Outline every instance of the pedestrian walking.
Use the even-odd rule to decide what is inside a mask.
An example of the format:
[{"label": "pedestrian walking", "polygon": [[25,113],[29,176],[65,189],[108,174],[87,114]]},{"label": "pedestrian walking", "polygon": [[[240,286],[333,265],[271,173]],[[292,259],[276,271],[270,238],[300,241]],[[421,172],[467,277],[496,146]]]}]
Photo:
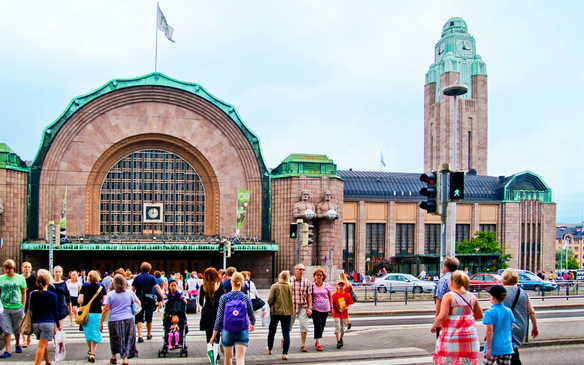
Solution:
[{"label": "pedestrian walking", "polygon": [[106,293],[109,291],[109,287],[112,282],[114,273],[113,272],[105,271],[104,276],[102,280],[102,284]]},{"label": "pedestrian walking", "polygon": [[71,310],[70,303],[70,296],[69,291],[67,287],[67,283],[62,279],[63,272],[63,268],[57,265],[53,269],[53,279],[51,284],[47,290],[54,292],[57,296],[57,311],[61,322],[61,326],[63,326],[63,321],[69,314]]},{"label": "pedestrian walking", "polygon": [[6,274],[0,275],[0,286],[1,302],[4,309],[1,316],[2,320],[2,327],[5,344],[5,351],[0,357],[1,358],[11,357],[10,347],[12,333],[15,337],[15,353],[22,353],[22,349],[20,345],[20,326],[24,313],[24,306],[26,302],[26,282],[23,276],[15,272],[16,268],[16,264],[13,260],[9,259],[4,262],[3,267]]},{"label": "pedestrian walking", "polygon": [[476,297],[469,292],[469,277],[462,271],[458,270],[451,274],[449,280],[450,292],[444,294],[441,304],[440,314],[435,319],[435,320],[430,332],[435,333],[439,327],[441,329],[432,360],[438,364],[469,364],[473,365],[477,363],[479,357],[480,343],[476,327],[476,320],[483,319],[483,313]]},{"label": "pedestrian walking", "polygon": [[290,281],[290,273],[287,271],[282,271],[278,277],[278,282],[271,286],[268,301],[270,308],[270,321],[268,339],[268,346],[267,351],[271,356],[273,347],[275,334],[279,323],[281,324],[283,339],[282,359],[287,360],[288,356],[288,352],[290,345],[290,326],[293,309],[293,290]]},{"label": "pedestrian walking", "polygon": [[38,274],[36,285],[38,290],[31,291],[29,309],[32,314],[31,320],[32,328],[32,332],[38,340],[37,350],[35,356],[34,365],[40,365],[43,358],[46,364],[50,364],[48,349],[48,344],[53,338],[55,325],[60,332],[62,329],[57,310],[57,294],[50,292],[47,289],[51,281],[50,273],[46,270],[40,269],[37,274]]},{"label": "pedestrian walking", "polygon": [[66,280],[67,290],[68,288],[71,304],[71,310],[69,316],[72,325],[74,324],[74,320],[77,318],[78,306],[79,306],[78,302],[78,298],[79,292],[82,286],[82,282],[79,279],[77,271],[72,271],[70,274],[70,279]]},{"label": "pedestrian walking", "polygon": [[113,279],[113,289],[105,296],[103,308],[100,321],[100,331],[103,331],[103,324],[109,313],[108,325],[110,344],[110,348],[112,356],[110,360],[111,365],[117,364],[117,354],[120,354],[124,365],[128,365],[128,358],[138,357],[138,350],[136,344],[136,329],[132,307],[134,303],[141,304],[133,291],[127,289],[127,283],[125,277],[117,273]]},{"label": "pedestrian walking", "polygon": [[194,271],[189,274],[189,278],[187,281],[187,285],[188,293],[190,298],[196,300],[199,294],[199,289],[200,289],[196,272]]},{"label": "pedestrian walking", "polygon": [[314,281],[312,284],[312,291],[313,305],[312,316],[314,328],[314,335],[316,350],[321,352],[323,349],[320,340],[321,340],[329,312],[332,316],[332,290],[329,284],[325,281],[327,277],[323,270],[318,269],[313,273]]},{"label": "pedestrian walking", "polygon": [[243,271],[241,272],[244,277],[245,282],[245,286],[247,289],[247,293],[252,303],[254,311],[261,309],[265,304],[261,299],[257,290],[257,288],[253,280],[251,280],[251,273],[248,271]]},{"label": "pedestrian walking", "polygon": [[[450,291],[449,285],[450,279],[451,274],[458,269],[459,265],[458,259],[448,256],[447,256],[443,263],[442,272],[444,275],[439,280],[437,285],[436,294],[436,298],[435,319],[439,316],[441,308],[441,303],[443,299],[444,295]],[[438,339],[440,332],[440,327],[436,331],[436,336]]]},{"label": "pedestrian walking", "polygon": [[312,284],[305,278],[303,276],[305,272],[305,266],[301,263],[296,265],[294,270],[295,274],[291,279],[291,284],[293,288],[293,300],[294,310],[292,315],[290,328],[292,328],[296,319],[299,321],[301,337],[301,343],[300,352],[308,352],[305,346],[308,329],[308,317],[312,315],[313,306],[312,293]]},{"label": "pedestrian walking", "polygon": [[98,272],[92,269],[87,276],[87,285],[82,286],[78,299],[79,306],[91,302],[86,323],[82,325],[83,330],[88,347],[89,362],[95,362],[95,356],[97,345],[102,342],[102,335],[99,327],[102,310],[102,304],[104,296],[107,294],[105,288],[99,283],[100,277]]},{"label": "pedestrian walking", "polygon": [[349,319],[348,310],[349,306],[354,303],[350,294],[346,292],[346,282],[342,281],[339,281],[336,292],[332,295],[333,311],[333,317],[335,325],[335,334],[337,341],[337,350],[344,346],[343,338],[345,332],[348,327],[348,317]]},{"label": "pedestrian walking", "polygon": [[426,279],[427,273],[423,266],[421,269],[421,271],[419,277],[420,280],[425,281]]},{"label": "pedestrian walking", "polygon": [[[341,272],[339,275],[339,282],[343,282],[345,283],[345,287],[344,288],[345,292],[351,296],[351,292],[353,289],[351,284],[348,280],[345,274]],[[345,318],[347,323],[346,329],[350,330],[351,328],[351,321],[349,317],[347,311],[347,317]]]},{"label": "pedestrian walking", "polygon": [[[219,276],[219,274],[215,268],[209,267],[204,272],[203,285],[200,292],[199,301],[199,305],[202,306],[199,331],[205,331],[206,335],[206,343],[210,343],[210,341],[213,336],[213,331],[216,319],[220,299],[223,294],[223,290]],[[219,343],[219,334],[215,339],[217,344]]]},{"label": "pedestrian walking", "polygon": [[484,314],[483,323],[487,326],[486,339],[484,349],[484,358],[483,365],[510,365],[511,359],[513,353],[512,338],[512,327],[516,320],[511,310],[502,303],[508,293],[502,285],[496,285],[491,287],[488,291],[490,295],[491,308]]},{"label": "pedestrian walking", "polygon": [[154,276],[149,273],[152,268],[148,262],[143,262],[140,267],[141,274],[135,277],[132,282],[132,289],[142,304],[142,310],[138,313],[136,315],[135,321],[137,325],[138,341],[140,343],[145,342],[142,336],[143,322],[146,322],[147,332],[147,340],[151,340],[152,321],[154,308],[157,308],[157,300],[153,293],[155,289],[162,298],[164,295]]},{"label": "pedestrian walking", "polygon": [[510,308],[514,315],[516,320],[512,330],[512,338],[513,354],[511,358],[511,365],[521,365],[520,355],[518,350],[521,346],[527,337],[529,328],[529,321],[531,321],[531,334],[534,339],[539,335],[536,314],[530,300],[529,296],[526,291],[518,287],[519,277],[517,273],[512,267],[504,271],[502,275],[502,282],[507,292],[507,294],[503,302],[506,307]]},{"label": "pedestrian walking", "polygon": [[223,295],[220,300],[213,335],[209,342],[213,345],[219,331],[221,331],[221,344],[223,345],[225,353],[225,359],[224,364],[232,364],[233,350],[235,346],[235,357],[237,365],[245,365],[245,355],[249,340],[249,332],[254,332],[255,317],[250,298],[241,291],[243,284],[243,277],[240,272],[236,272],[232,275],[231,282],[231,291]]},{"label": "pedestrian walking", "polygon": [[[32,267],[30,262],[24,261],[21,266],[22,275],[25,279],[27,287],[26,292],[26,301],[28,303],[31,291],[35,290],[36,286],[37,286],[36,281],[36,276],[32,275]],[[29,335],[27,336],[23,334],[22,337],[22,348],[27,348],[31,341],[31,336]],[[28,306],[24,306],[24,312],[26,315],[27,309],[28,311]]]}]

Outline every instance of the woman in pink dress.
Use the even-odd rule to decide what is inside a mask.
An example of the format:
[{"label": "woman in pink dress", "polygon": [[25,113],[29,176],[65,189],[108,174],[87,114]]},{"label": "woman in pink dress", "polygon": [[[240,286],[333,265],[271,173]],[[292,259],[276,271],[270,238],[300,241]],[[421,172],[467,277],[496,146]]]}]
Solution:
[{"label": "woman in pink dress", "polygon": [[430,331],[435,334],[437,328],[441,328],[439,337],[436,344],[436,350],[433,356],[433,361],[438,364],[445,365],[475,365],[479,359],[480,343],[476,327],[476,320],[483,319],[483,313],[475,296],[469,292],[469,278],[463,271],[457,270],[451,276],[449,283],[450,292],[445,294],[442,301],[440,311]]}]

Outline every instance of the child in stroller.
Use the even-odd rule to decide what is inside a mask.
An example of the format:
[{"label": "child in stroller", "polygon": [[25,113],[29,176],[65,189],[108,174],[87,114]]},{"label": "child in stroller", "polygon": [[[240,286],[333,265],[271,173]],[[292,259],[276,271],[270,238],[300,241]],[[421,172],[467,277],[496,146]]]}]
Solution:
[{"label": "child in stroller", "polygon": [[187,301],[183,293],[178,289],[176,281],[172,280],[169,283],[169,292],[165,293],[163,303],[165,305],[163,325],[165,330],[163,348],[158,352],[159,357],[166,356],[169,350],[180,349],[180,356],[187,356],[186,335],[188,331],[186,313],[186,307]]}]

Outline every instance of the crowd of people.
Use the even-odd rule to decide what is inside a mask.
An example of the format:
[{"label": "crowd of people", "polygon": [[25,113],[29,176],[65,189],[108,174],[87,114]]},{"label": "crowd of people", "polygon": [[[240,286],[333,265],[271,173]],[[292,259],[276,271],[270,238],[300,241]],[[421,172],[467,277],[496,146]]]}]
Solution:
[{"label": "crowd of people", "polygon": [[[261,299],[249,271],[238,272],[233,266],[221,271],[211,267],[200,273],[172,273],[167,279],[164,272],[156,271],[151,276],[152,266],[146,262],[141,264],[139,274],[135,276],[123,269],[102,275],[97,271],[72,271],[64,278],[62,266],[55,266],[51,272],[40,268],[34,277],[29,261],[22,264],[22,275],[16,273],[14,260],[6,260],[3,265],[5,274],[0,277],[1,302],[3,309],[1,323],[6,345],[1,358],[12,357],[11,338],[15,337],[14,352],[19,353],[31,343],[31,337],[20,334],[21,321],[26,311],[31,311],[32,332],[38,341],[34,364],[49,363],[48,342],[67,324],[79,323],[84,333],[88,348],[88,362],[95,362],[96,348],[101,342],[106,320],[111,352],[110,364],[117,364],[118,354],[123,365],[138,354],[137,344],[152,339],[152,316],[170,301],[195,302],[202,309],[198,328],[206,334],[206,343],[213,349],[221,348],[226,365],[235,358],[236,364],[243,365],[250,335],[256,323],[256,310],[270,310],[266,353],[272,355],[277,329],[281,328],[282,359],[287,360],[291,345],[290,332],[296,320],[300,326],[300,352],[307,352],[308,320],[312,319],[316,351],[323,351],[322,339],[329,315],[333,317],[337,349],[342,349],[344,333],[352,326],[348,309],[354,302],[351,282],[343,272],[337,280],[327,281],[327,276],[320,268],[314,272],[312,282],[305,277],[306,267],[302,264],[295,265],[293,275],[283,270],[278,276],[278,282],[272,285],[266,303]],[[481,319],[487,330],[484,352],[484,364],[520,364],[519,349],[526,337],[530,321],[532,337],[538,336],[537,320],[527,293],[517,286],[519,276],[513,268],[502,272],[502,284],[489,288],[492,308],[484,314],[476,298],[469,290],[469,277],[464,271],[458,270],[459,262],[456,258],[446,257],[436,292],[436,315],[431,330],[437,337],[434,361],[438,364],[462,363],[475,365],[479,358],[480,341],[475,322]],[[170,346],[178,346],[180,324],[173,316],[168,339]],[[211,362],[216,364],[220,356],[212,355]],[[330,283],[337,281],[335,289]]]},{"label": "crowd of people", "polygon": [[[220,349],[229,365],[233,357],[238,365],[244,364],[246,349],[256,321],[255,311],[270,309],[267,353],[271,355],[278,324],[282,331],[282,359],[288,359],[292,324],[298,319],[301,335],[300,352],[307,352],[306,341],[308,330],[308,318],[313,319],[315,351],[323,351],[321,340],[329,314],[333,317],[338,350],[343,346],[343,336],[350,324],[348,309],[353,303],[351,293],[352,285],[345,274],[340,274],[336,288],[332,289],[323,270],[315,270],[312,282],[304,277],[306,268],[300,263],[294,269],[294,275],[285,270],[279,274],[277,283],[272,286],[266,303],[262,301],[249,271],[238,272],[233,266],[221,271],[211,267],[200,273],[172,273],[168,279],[163,271],[156,271],[151,276],[152,266],[144,261],[137,276],[122,268],[113,272],[85,271],[71,271],[65,276],[62,266],[55,266],[51,272],[39,268],[34,276],[30,262],[22,263],[22,274],[17,274],[15,261],[7,260],[3,265],[5,274],[0,276],[1,301],[3,308],[1,323],[6,345],[1,358],[12,357],[11,340],[14,335],[14,352],[18,353],[31,344],[31,336],[21,334],[20,327],[26,311],[31,310],[32,333],[38,341],[34,364],[40,364],[43,359],[49,365],[48,342],[67,325],[79,325],[84,334],[88,349],[88,362],[96,362],[96,349],[103,339],[102,335],[106,321],[111,353],[110,364],[117,364],[119,357],[123,365],[127,365],[129,359],[139,356],[137,344],[152,339],[153,312],[160,311],[171,300],[188,302],[187,298],[193,300],[201,310],[199,330],[205,332],[207,343]],[[168,339],[175,346],[178,342],[178,324],[173,321]],[[210,360],[216,364],[220,355]]]}]

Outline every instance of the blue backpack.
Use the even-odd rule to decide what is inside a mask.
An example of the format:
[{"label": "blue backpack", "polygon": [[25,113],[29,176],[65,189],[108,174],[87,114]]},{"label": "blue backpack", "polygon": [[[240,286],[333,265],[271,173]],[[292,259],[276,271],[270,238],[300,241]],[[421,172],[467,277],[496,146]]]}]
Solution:
[{"label": "blue backpack", "polygon": [[230,293],[228,293],[229,301],[225,304],[224,313],[224,329],[228,332],[240,332],[249,329],[249,321],[247,311],[247,303],[243,299],[244,295],[240,295],[236,300]]}]

